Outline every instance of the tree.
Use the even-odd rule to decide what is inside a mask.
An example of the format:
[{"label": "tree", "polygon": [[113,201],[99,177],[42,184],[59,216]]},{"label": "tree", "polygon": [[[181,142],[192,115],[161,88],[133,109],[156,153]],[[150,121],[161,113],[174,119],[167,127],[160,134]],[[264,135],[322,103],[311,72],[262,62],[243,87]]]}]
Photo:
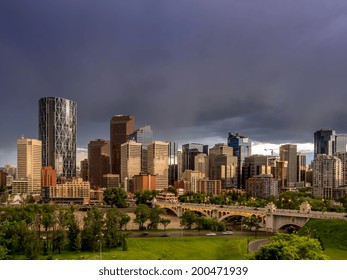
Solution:
[{"label": "tree", "polygon": [[120,241],[119,239],[119,235],[121,216],[117,209],[114,208],[107,210],[106,215],[105,222],[105,226],[103,230],[104,235],[103,238],[105,240],[105,244],[107,248],[113,248],[119,245]]},{"label": "tree", "polygon": [[97,251],[100,245],[99,243],[102,238],[102,233],[104,224],[103,213],[97,208],[91,208],[87,213],[85,217],[84,218],[84,226],[81,232],[81,249],[85,251]]},{"label": "tree", "polygon": [[131,219],[129,215],[125,214],[121,214],[120,223],[120,229],[122,229],[124,225],[124,227],[126,231],[126,226],[130,221]]},{"label": "tree", "polygon": [[177,195],[177,191],[175,187],[171,186],[169,186],[167,191],[171,193],[175,194],[176,197]]},{"label": "tree", "polygon": [[127,196],[127,194],[123,189],[119,188],[109,188],[104,191],[104,200],[106,204],[120,208],[124,208],[128,207],[128,203],[126,202]]},{"label": "tree", "polygon": [[165,214],[166,212],[166,210],[156,205],[156,206],[150,209],[149,218],[150,222],[147,228],[150,229],[157,229],[161,219],[160,215]]},{"label": "tree", "polygon": [[74,209],[72,206],[67,213],[67,226],[68,230],[67,233],[68,243],[69,249],[76,252],[80,250],[81,246],[81,240],[80,233],[81,231],[77,220],[74,214]]},{"label": "tree", "polygon": [[161,218],[160,223],[161,224],[163,225],[164,229],[165,231],[166,229],[166,228],[171,222],[171,220],[169,219]]},{"label": "tree", "polygon": [[253,256],[252,258],[258,260],[323,260],[327,259],[327,256],[323,254],[321,245],[317,239],[307,237],[303,236],[299,236],[295,234],[284,234],[278,233],[274,236],[273,236],[270,244],[262,246]]},{"label": "tree", "polygon": [[135,210],[134,213],[136,217],[134,220],[135,223],[139,224],[139,228],[140,230],[144,230],[145,228],[144,224],[149,218],[150,214],[150,210],[148,206],[144,204],[139,204]]},{"label": "tree", "polygon": [[242,224],[247,227],[247,228],[250,232],[254,226],[256,228],[256,230],[260,227],[259,224],[261,222],[261,218],[256,216],[252,216],[248,217],[244,217],[242,220]]},{"label": "tree", "polygon": [[155,191],[145,190],[142,192],[135,192],[136,204],[138,205],[142,204],[146,204],[150,202],[153,198],[154,197],[156,196],[156,192]]},{"label": "tree", "polygon": [[196,214],[195,213],[190,211],[191,210],[187,210],[182,214],[180,224],[184,226],[186,230],[187,229],[191,229],[193,224],[196,222],[197,218]]}]

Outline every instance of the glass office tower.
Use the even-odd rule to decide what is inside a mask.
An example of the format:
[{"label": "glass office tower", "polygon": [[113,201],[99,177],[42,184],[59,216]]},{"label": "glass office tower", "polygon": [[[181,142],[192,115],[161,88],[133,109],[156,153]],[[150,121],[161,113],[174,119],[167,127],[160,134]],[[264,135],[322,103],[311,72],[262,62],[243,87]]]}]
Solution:
[{"label": "glass office tower", "polygon": [[58,178],[65,177],[66,179],[70,179],[76,176],[76,132],[77,106],[76,102],[64,98],[52,97],[44,97],[39,100],[39,138],[42,142],[42,166],[50,166],[56,170]]}]

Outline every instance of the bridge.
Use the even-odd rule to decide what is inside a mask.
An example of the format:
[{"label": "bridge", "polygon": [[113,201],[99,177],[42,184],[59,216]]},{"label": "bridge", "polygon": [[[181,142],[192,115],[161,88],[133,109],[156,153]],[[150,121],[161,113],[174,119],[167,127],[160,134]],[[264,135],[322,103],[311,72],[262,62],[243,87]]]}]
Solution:
[{"label": "bridge", "polygon": [[198,213],[206,217],[218,219],[218,221],[222,221],[230,217],[234,217],[238,216],[245,217],[255,216],[261,218],[259,225],[263,231],[276,232],[288,226],[292,226],[300,228],[303,227],[310,218],[325,219],[336,219],[347,220],[347,213],[323,212],[315,211],[311,211],[311,207],[308,202],[303,202],[300,206],[300,210],[281,209],[277,209],[275,205],[271,202],[267,206],[263,208],[240,206],[211,205],[207,204],[177,203],[172,203],[164,201],[158,201],[159,200],[153,202],[160,207],[168,210],[174,213],[176,216],[181,217],[184,212],[188,210]]}]

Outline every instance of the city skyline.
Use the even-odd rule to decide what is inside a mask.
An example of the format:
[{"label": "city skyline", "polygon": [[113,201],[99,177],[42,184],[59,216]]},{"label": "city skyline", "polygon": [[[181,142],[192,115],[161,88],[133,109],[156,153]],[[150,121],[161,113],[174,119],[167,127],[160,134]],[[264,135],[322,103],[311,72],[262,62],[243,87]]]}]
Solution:
[{"label": "city skyline", "polygon": [[171,2],[161,1],[104,2],[97,5],[92,1],[71,3],[67,1],[32,1],[25,3],[14,1],[0,3],[0,29],[3,35],[0,41],[0,90],[2,97],[0,115],[0,166],[16,162],[16,142],[23,134],[25,138],[37,138],[37,118],[38,100],[45,96],[56,96],[75,101],[79,107],[77,127],[77,146],[81,153],[93,139],[109,139],[109,120],[114,114],[136,115],[136,129],[150,124],[156,140],[178,142],[180,146],[187,143],[200,143],[212,146],[217,143],[226,143],[228,132],[244,134],[260,147],[253,144],[252,153],[268,154],[262,144],[275,145],[290,144],[298,144],[298,151],[313,151],[313,133],[322,128],[332,128],[338,133],[347,133],[344,121],[347,115],[344,105],[347,101],[346,52],[347,39],[344,35],[346,4],[335,1],[303,1],[299,4],[292,1],[267,1],[266,5],[255,1],[198,1]]}]

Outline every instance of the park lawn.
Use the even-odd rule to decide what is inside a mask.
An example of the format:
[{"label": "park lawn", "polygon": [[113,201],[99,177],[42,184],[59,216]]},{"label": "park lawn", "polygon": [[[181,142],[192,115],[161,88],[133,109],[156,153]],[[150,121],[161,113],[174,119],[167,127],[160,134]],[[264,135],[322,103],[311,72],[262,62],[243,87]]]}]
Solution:
[{"label": "park lawn", "polygon": [[[104,249],[102,253],[102,259],[107,260],[238,260],[247,259],[247,237],[239,236],[218,237],[218,236],[209,237],[201,236],[190,237],[161,237],[139,238],[131,238],[127,239],[128,251],[123,251],[120,249],[111,249],[113,250]],[[76,253],[70,252],[65,252],[61,254],[52,254],[53,259],[70,260],[96,260],[100,259],[100,252],[93,252],[95,253],[85,252]],[[47,256],[41,258],[46,260]]]},{"label": "park lawn", "polygon": [[305,235],[309,234],[314,237],[319,238],[323,246],[323,253],[327,255],[331,260],[347,260],[347,221],[343,220],[332,220],[314,219],[310,219],[305,225],[299,232],[300,235]]}]

